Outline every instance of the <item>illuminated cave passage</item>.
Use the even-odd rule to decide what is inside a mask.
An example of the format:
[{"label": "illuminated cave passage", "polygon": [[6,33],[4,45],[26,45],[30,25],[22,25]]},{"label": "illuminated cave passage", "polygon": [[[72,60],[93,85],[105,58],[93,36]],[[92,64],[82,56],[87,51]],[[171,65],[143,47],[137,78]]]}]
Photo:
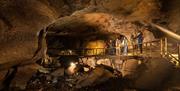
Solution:
[{"label": "illuminated cave passage", "polygon": [[[153,30],[152,26],[147,26],[139,23],[141,22],[134,21],[116,20],[116,18],[112,18],[111,15],[102,13],[86,13],[88,14],[83,14],[79,16],[71,16],[64,18],[60,19],[56,22],[47,27],[47,35],[46,39],[47,39],[48,52],[49,56],[56,57],[63,52],[69,52],[74,49],[74,50],[79,49],[79,50],[87,48],[106,48],[106,42],[111,39],[113,40],[117,39],[120,35],[124,35],[130,40],[131,34],[136,33],[138,29],[142,31],[144,35],[144,41],[147,42],[155,41],[156,39],[162,37],[156,35],[161,32],[152,32]],[[89,66],[88,70],[93,69],[93,72],[100,72],[99,75],[103,75],[108,74],[107,78],[111,77],[109,73],[103,73],[101,68],[111,67],[107,70],[114,73],[113,68],[118,72],[122,72],[121,76],[125,79],[135,80],[131,82],[127,81],[123,84],[134,84],[132,85],[126,85],[133,88],[144,89],[153,89],[160,88],[165,85],[160,85],[168,76],[169,78],[168,72],[172,71],[172,67],[171,63],[163,61],[166,59],[157,57],[158,58],[139,58],[126,59],[112,58],[112,59],[107,57],[103,58],[98,58],[98,55],[94,57],[85,58],[77,58],[83,54],[76,52],[77,56],[68,56],[68,53],[64,53],[65,55],[61,55],[58,60],[63,62],[63,65],[69,70],[65,73],[71,75],[79,71],[73,69],[74,65],[79,65],[75,63],[81,61],[85,64]],[[92,73],[87,78],[83,78],[79,80],[85,79],[83,81],[77,82],[76,88],[85,89],[83,88],[92,84],[88,81],[92,80],[93,83],[96,84],[96,80],[100,78]],[[162,68],[156,71],[154,71],[150,76],[151,71],[156,69],[157,66]],[[139,71],[130,72],[126,70],[137,70]],[[160,48],[160,45],[154,44],[158,48]],[[124,61],[126,60],[124,64],[119,64]],[[123,89],[121,88],[115,87],[115,89]],[[93,89],[99,89],[101,86],[98,87]],[[89,77],[93,75],[94,78]],[[149,78],[151,80],[144,80]],[[161,73],[164,75],[160,75],[159,72]],[[122,80],[121,78],[117,80]],[[116,83],[119,84],[121,83]]]},{"label": "illuminated cave passage", "polygon": [[[150,29],[146,29],[145,26],[144,26],[136,21],[135,22],[131,21],[127,21],[124,19],[123,18],[118,20],[118,18],[111,16],[113,15],[102,13],[86,13],[88,14],[84,14],[77,16],[75,15],[63,18],[62,18],[56,22],[57,23],[52,24],[45,29],[47,29],[47,33],[48,47],[52,48],[71,49],[78,49],[87,48],[89,43],[90,42],[100,41],[98,42],[102,43],[102,47],[99,48],[105,48],[106,43],[111,39],[112,40],[114,40],[118,38],[122,35],[124,35],[128,40],[129,41],[128,44],[130,44],[130,36],[137,33],[137,30],[141,30],[143,33],[145,37],[144,38],[144,42],[148,42],[156,40],[154,35],[153,34]],[[97,46],[93,46],[91,48],[95,47]],[[153,33],[156,34],[158,33]]]},{"label": "illuminated cave passage", "polygon": [[[180,0],[1,0],[0,3],[0,90],[5,91],[63,91],[143,91],[180,91],[180,73],[179,69],[180,65],[180,47],[179,43],[180,37],[180,22],[179,18],[180,14]],[[114,41],[118,38],[122,38],[124,35],[128,41],[128,51],[126,54],[118,53],[111,53],[109,46],[110,39]],[[137,43],[137,36],[140,30],[143,35],[142,53],[138,48],[142,45],[133,45],[131,36],[135,34],[134,42]],[[122,46],[112,51],[124,51]]]}]

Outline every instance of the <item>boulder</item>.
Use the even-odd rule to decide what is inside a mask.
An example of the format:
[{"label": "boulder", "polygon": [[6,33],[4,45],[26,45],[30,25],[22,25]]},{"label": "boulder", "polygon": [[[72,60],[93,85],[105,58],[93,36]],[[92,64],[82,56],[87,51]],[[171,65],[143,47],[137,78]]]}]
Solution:
[{"label": "boulder", "polygon": [[104,66],[100,66],[98,67],[97,67],[92,71],[90,73],[86,74],[80,78],[78,80],[76,86],[76,88],[80,88],[88,86],[92,86],[106,81],[110,78],[114,77],[115,76],[111,73],[113,72],[111,72],[103,67]]}]

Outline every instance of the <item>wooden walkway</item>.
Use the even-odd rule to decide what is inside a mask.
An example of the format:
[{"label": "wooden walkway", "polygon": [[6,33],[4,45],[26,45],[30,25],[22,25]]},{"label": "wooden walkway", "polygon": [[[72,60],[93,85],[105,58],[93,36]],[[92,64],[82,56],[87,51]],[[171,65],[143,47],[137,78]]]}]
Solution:
[{"label": "wooden walkway", "polygon": [[[87,48],[71,49],[53,48],[49,48],[48,54],[52,56],[59,56],[70,57],[87,58],[95,57],[98,58],[103,58],[118,59],[118,58],[122,60],[132,59],[136,59],[149,58],[162,57],[166,58],[177,65],[180,65],[180,48],[180,44],[177,49],[178,51],[174,54],[173,54],[169,51],[168,50],[168,45],[167,38],[163,38],[165,39],[143,43],[143,53],[138,53],[140,52],[136,49],[132,50],[132,45],[127,46],[129,47],[128,53],[127,55],[112,53],[114,54],[110,54],[107,52],[113,49],[103,48]],[[118,48],[113,48],[114,50]]]}]

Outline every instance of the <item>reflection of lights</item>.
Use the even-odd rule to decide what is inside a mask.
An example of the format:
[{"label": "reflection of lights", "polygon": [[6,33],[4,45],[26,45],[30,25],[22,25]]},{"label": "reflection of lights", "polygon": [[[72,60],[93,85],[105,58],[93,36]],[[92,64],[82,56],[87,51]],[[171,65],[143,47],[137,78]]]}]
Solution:
[{"label": "reflection of lights", "polygon": [[171,55],[178,59],[178,54],[173,54]]},{"label": "reflection of lights", "polygon": [[69,67],[68,68],[68,72],[69,70],[70,74],[73,74],[75,72],[76,64],[77,63],[71,62]]},{"label": "reflection of lights", "polygon": [[71,67],[76,67],[76,64],[72,62],[70,64]]},{"label": "reflection of lights", "polygon": [[143,63],[139,60],[138,63],[139,65]]}]

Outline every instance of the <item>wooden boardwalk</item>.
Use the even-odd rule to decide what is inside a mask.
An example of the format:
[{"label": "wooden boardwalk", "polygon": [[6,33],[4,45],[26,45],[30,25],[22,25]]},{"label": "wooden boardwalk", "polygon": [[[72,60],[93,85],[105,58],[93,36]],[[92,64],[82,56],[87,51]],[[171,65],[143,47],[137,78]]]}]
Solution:
[{"label": "wooden boardwalk", "polygon": [[[118,59],[122,60],[133,59],[141,59],[146,58],[144,59],[153,58],[158,58],[162,57],[166,58],[170,61],[174,63],[179,65],[180,63],[180,58],[179,60],[180,54],[180,52],[177,52],[174,54],[173,54],[168,51],[167,45],[167,39],[163,39],[155,41],[144,43],[143,44],[143,53],[139,53],[139,50],[135,49],[133,50],[131,47],[131,45],[127,47],[130,47],[128,51],[128,53],[127,55],[112,53],[114,54],[109,54],[108,51],[113,49],[103,48],[88,48],[70,49],[53,48],[49,48],[48,54],[50,54],[52,56],[60,56],[69,57],[86,58],[93,58],[91,57],[100,58]],[[178,47],[178,50],[180,51],[180,47]],[[115,47],[114,49],[116,49]]]}]

